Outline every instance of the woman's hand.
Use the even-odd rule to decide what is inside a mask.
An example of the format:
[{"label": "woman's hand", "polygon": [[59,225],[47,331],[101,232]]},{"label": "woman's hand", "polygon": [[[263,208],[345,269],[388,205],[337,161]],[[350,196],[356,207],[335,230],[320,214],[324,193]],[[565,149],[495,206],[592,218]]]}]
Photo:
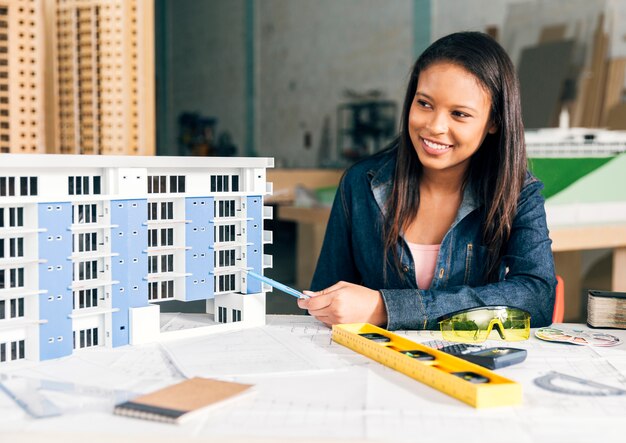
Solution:
[{"label": "woman's hand", "polygon": [[327,325],[350,323],[370,323],[375,325],[384,326],[387,322],[387,312],[380,292],[356,284],[340,281],[334,285],[319,292],[303,291],[306,295],[311,295],[310,299],[298,299],[299,308],[307,309],[310,314]]}]

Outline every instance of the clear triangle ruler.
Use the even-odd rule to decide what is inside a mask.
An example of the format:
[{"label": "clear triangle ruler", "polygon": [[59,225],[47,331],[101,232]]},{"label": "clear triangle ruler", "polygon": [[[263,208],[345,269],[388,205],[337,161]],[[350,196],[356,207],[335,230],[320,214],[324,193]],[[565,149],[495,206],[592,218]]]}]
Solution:
[{"label": "clear triangle ruler", "polygon": [[90,397],[102,398],[113,404],[127,400],[138,394],[132,392],[75,384],[75,383],[15,376],[0,374],[0,391],[3,391],[33,418],[47,418],[62,415],[67,411],[46,396],[46,391],[58,392],[68,394]]}]

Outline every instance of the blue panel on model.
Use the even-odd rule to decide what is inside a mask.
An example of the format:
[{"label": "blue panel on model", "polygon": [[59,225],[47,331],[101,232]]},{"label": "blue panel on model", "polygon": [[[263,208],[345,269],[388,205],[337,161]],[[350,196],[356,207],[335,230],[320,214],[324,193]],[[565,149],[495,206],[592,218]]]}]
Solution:
[{"label": "blue panel on model", "polygon": [[129,344],[129,308],[148,306],[148,290],[146,278],[148,269],[147,250],[148,245],[147,226],[147,201],[143,199],[134,199],[132,200],[111,200],[111,224],[118,226],[111,229],[111,252],[118,255],[111,258],[112,279],[119,282],[112,286],[112,307],[118,310],[112,314],[112,343],[113,347]]},{"label": "blue panel on model", "polygon": [[215,226],[214,222],[215,216],[215,208],[214,197],[208,198],[209,212],[209,232],[210,238],[209,249],[207,252],[208,264],[207,266],[208,276],[207,299],[214,299],[215,295],[215,284],[213,276],[213,271],[215,267],[214,246],[216,240],[215,237]]},{"label": "blue panel on model", "polygon": [[186,277],[186,293],[183,297],[185,301],[201,300],[213,298],[213,278],[209,271],[213,269],[214,260],[212,247],[214,243],[214,224],[212,223],[214,210],[213,205],[213,198],[207,197],[200,198],[185,198],[185,218],[191,222],[185,225],[185,236],[186,246],[191,248],[185,252],[185,272],[192,274]]},{"label": "blue panel on model", "polygon": [[[40,360],[45,360],[57,358],[71,354],[73,349],[71,312],[73,308],[71,287],[72,281],[72,265],[70,257],[72,253],[72,235],[69,229],[72,223],[71,211],[72,207],[70,203],[38,203],[38,226],[47,230],[38,234],[38,256],[43,262],[38,264],[39,276],[39,288],[48,292],[39,295],[39,319],[47,321],[39,326]],[[30,275],[24,275],[25,281],[30,279]]]},{"label": "blue panel on model", "polygon": [[[249,196],[247,199],[247,216],[250,220],[247,221],[247,243],[250,243],[247,247],[247,266],[252,268],[254,272],[261,274],[263,273],[262,263],[263,251],[262,237],[263,227],[263,220],[262,218],[263,204],[261,196]],[[247,278],[247,293],[256,293],[261,292],[261,284],[258,280]]]}]

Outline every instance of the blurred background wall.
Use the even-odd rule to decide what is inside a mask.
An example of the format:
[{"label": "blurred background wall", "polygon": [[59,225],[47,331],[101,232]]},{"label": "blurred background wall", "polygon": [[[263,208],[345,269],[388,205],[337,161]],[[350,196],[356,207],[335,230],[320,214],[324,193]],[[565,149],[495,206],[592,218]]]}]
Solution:
[{"label": "blurred background wall", "polygon": [[[546,119],[530,121],[530,127],[557,126],[560,108],[567,104],[574,126],[607,126],[609,106],[624,102],[624,58],[626,54],[626,2],[622,0],[396,0],[384,2],[373,0],[212,0],[207,2],[155,0],[155,16],[157,97],[157,153],[187,155],[192,148],[181,147],[179,117],[185,113],[196,113],[198,118],[213,118],[212,136],[217,140],[222,133],[228,133],[239,155],[275,156],[278,166],[297,167],[344,165],[350,161],[340,134],[349,125],[341,121],[340,106],[373,101],[388,101],[396,104],[396,118],[399,114],[408,73],[416,57],[434,39],[458,30],[476,30],[490,33],[500,41],[511,56],[526,83],[542,91],[554,91]],[[526,108],[546,109],[545,103],[527,85]],[[604,97],[609,82],[613,89],[605,107],[585,96],[591,94]],[[545,65],[551,58],[556,66]],[[601,67],[594,59],[603,60]],[[390,138],[384,130],[383,139]]]}]

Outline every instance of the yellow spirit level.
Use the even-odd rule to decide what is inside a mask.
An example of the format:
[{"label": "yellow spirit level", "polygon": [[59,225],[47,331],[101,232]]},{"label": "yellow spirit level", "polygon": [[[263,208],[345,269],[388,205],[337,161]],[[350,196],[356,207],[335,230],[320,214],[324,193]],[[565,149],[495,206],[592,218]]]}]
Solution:
[{"label": "yellow spirit level", "polygon": [[401,336],[367,323],[357,323],[353,324],[334,325],[332,329],[332,340],[378,362],[477,408],[516,405],[522,403],[522,392],[521,385],[480,366],[441,351],[416,343]]}]

